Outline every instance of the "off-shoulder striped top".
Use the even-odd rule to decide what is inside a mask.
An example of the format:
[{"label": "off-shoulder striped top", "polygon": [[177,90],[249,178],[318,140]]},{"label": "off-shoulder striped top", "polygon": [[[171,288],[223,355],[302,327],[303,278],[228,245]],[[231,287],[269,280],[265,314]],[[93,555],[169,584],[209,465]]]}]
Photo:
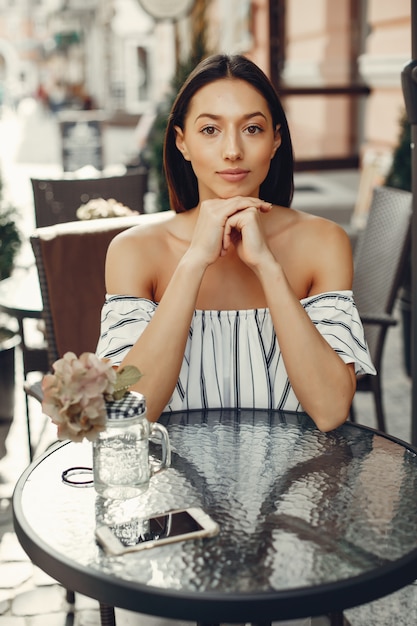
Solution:
[{"label": "off-shoulder striped top", "polygon": [[[251,407],[298,411],[302,410],[289,381],[274,329],[269,309],[263,308],[247,310],[196,310],[193,316],[178,382],[166,410],[177,410],[197,408]],[[319,294],[301,300],[302,305],[320,333],[346,363],[355,363],[355,373],[375,374],[365,339],[363,327],[351,291],[338,291]],[[97,348],[97,356],[109,358],[114,365],[118,365],[141,334],[156,310],[157,304],[147,299],[118,295],[107,295],[102,311],[101,324],[101,334]]]}]

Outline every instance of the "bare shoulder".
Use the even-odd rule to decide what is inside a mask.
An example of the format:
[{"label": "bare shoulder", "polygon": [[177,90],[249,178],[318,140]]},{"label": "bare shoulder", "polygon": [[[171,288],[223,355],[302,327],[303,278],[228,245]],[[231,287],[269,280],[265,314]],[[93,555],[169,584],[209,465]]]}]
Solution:
[{"label": "bare shoulder", "polygon": [[294,213],[294,225],[296,229],[297,235],[305,245],[316,246],[323,246],[325,243],[330,249],[334,248],[340,251],[340,247],[351,249],[350,239],[347,233],[342,226],[331,220],[318,216],[296,210],[292,210]]},{"label": "bare shoulder", "polygon": [[351,243],[348,234],[340,225],[333,221],[321,217],[309,215],[300,217],[299,239],[302,246],[305,262],[311,263],[312,273],[311,285],[309,295],[335,290],[347,290],[352,288],[353,276],[353,264]]},{"label": "bare shoulder", "polygon": [[296,265],[298,271],[305,273],[305,284],[310,295],[331,290],[340,290],[351,289],[353,274],[352,248],[348,234],[340,225],[333,221],[304,212],[292,209],[279,208],[280,214],[279,220],[281,224],[279,231],[281,235],[278,240],[286,251],[286,258],[290,260],[291,265]]},{"label": "bare shoulder", "polygon": [[156,214],[143,215],[137,224],[119,233],[111,242],[108,249],[106,261],[106,288],[109,293],[121,293],[151,298],[155,281],[155,274],[158,270],[159,265],[164,262],[170,234],[175,229],[173,225],[176,219],[176,214],[170,211]]},{"label": "bare shoulder", "polygon": [[[127,229],[119,233],[112,241],[108,251],[116,251],[118,254],[133,247],[140,253],[143,245],[148,246],[164,236],[169,230],[170,224],[175,217],[175,213],[171,211],[158,213],[141,215],[138,224]],[[141,244],[139,247],[137,244]]]},{"label": "bare shoulder", "polygon": [[310,249],[316,246],[321,246],[325,243],[332,247],[338,248],[342,246],[350,249],[350,240],[345,230],[337,223],[328,219],[298,210],[284,207],[276,207],[271,214],[271,223],[269,229],[270,234],[274,239],[277,235],[281,241],[283,239],[294,245],[306,246]]}]

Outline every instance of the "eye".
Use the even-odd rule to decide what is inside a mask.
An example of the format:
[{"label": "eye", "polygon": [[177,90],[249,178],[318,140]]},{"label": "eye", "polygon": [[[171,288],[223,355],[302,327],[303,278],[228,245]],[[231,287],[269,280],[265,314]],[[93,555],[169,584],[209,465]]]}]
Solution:
[{"label": "eye", "polygon": [[253,135],[263,132],[263,128],[260,126],[255,124],[251,124],[253,125],[248,126],[245,130],[248,134]]},{"label": "eye", "polygon": [[207,126],[201,129],[201,133],[207,135],[211,136],[215,135],[218,131],[217,130],[214,126]]}]

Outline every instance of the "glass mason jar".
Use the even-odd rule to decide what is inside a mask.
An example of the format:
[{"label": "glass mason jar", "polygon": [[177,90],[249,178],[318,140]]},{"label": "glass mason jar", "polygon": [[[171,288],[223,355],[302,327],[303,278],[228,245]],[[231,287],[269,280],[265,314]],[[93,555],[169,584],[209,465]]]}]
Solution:
[{"label": "glass mason jar", "polygon": [[[142,394],[135,392],[129,392],[120,400],[107,403],[107,422],[106,431],[100,432],[97,439],[93,443],[93,467],[94,487],[101,497],[122,500],[137,497],[148,489],[151,476],[156,473],[169,467],[171,454],[168,434],[165,428],[157,423],[150,423],[146,417],[146,400]],[[161,460],[157,462],[149,457],[149,438],[154,435],[158,435],[161,442]]]}]

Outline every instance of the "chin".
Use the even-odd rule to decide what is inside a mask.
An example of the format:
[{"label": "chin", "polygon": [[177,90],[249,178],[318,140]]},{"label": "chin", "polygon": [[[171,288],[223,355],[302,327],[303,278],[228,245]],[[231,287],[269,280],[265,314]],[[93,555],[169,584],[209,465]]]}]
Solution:
[{"label": "chin", "polygon": [[249,191],[245,189],[237,188],[232,190],[231,190],[222,194],[219,194],[217,197],[220,199],[228,199],[233,198],[238,196],[255,198],[259,198],[259,187],[258,189]]}]

